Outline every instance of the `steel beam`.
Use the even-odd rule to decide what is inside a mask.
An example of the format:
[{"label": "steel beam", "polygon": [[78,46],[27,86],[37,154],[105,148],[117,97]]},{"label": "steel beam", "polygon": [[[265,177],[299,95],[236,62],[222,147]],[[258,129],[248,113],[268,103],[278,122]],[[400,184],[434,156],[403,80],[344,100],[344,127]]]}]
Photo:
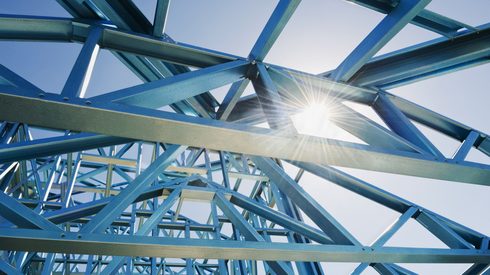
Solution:
[{"label": "steel beam", "polygon": [[[478,26],[478,31],[466,31],[460,33],[452,39],[438,39],[377,57],[370,61],[364,66],[352,78],[352,82],[357,85],[364,86],[376,86],[382,88],[391,88],[444,73],[448,73],[456,70],[489,62],[490,51],[489,40],[490,29],[488,25]],[[79,23],[72,24],[72,20],[66,19],[43,17],[28,17],[8,16],[4,15],[0,19],[0,32],[2,39],[60,41],[69,42],[74,40],[82,42],[86,39],[90,25]],[[205,53],[201,47],[193,50],[200,53],[190,51],[183,54],[185,44],[172,45],[171,48],[179,48],[172,53],[171,49],[167,51],[161,51],[162,46],[168,46],[168,43],[151,39],[139,38],[135,35],[116,31],[112,28],[105,48],[111,49],[111,46],[115,46],[114,50],[119,50],[159,58],[173,62],[182,63],[202,64],[198,67],[204,67],[234,60],[236,56],[228,55],[207,50],[207,57],[201,55]],[[332,72],[326,72],[321,75],[328,75]],[[117,45],[119,41],[124,45]],[[206,64],[202,63],[206,59]],[[191,56],[193,61],[189,60]]]},{"label": "steel beam", "polygon": [[360,243],[332,216],[301,187],[282,170],[273,160],[268,158],[252,157],[252,161],[257,165],[259,169],[265,173],[277,187],[309,217],[320,229],[337,243],[339,244],[354,245],[360,245]]},{"label": "steel beam", "polygon": [[417,222],[418,221],[425,227],[434,235],[451,248],[474,249],[472,245],[467,242],[450,228],[436,217],[434,217],[429,214],[422,211],[416,218]]},{"label": "steel beam", "polygon": [[[460,22],[429,10],[424,9],[415,16],[410,23],[415,25],[440,34],[449,37],[453,37],[457,32],[457,31],[465,28],[468,29],[473,29],[472,27]],[[395,7],[397,2],[389,0],[347,0],[349,1],[382,13],[387,14],[391,12]]]},{"label": "steel beam", "polygon": [[482,234],[430,211],[410,201],[404,199],[394,194],[377,187],[346,173],[332,167],[302,162],[290,162],[293,164],[311,173],[358,194],[371,200],[403,214],[412,207],[416,207],[421,210],[428,212],[442,221],[466,240],[476,246],[480,244],[483,238],[487,238]]},{"label": "steel beam", "polygon": [[[206,67],[232,61],[237,59],[237,57],[214,51],[206,50],[181,43],[177,44],[165,41],[149,36],[145,36],[130,32],[121,30],[107,26],[100,25],[103,31],[99,44],[101,48],[161,59],[172,63],[202,67]],[[0,17],[0,36],[2,40],[14,40],[27,41],[31,40],[61,42],[85,42],[90,32],[91,25],[86,23],[76,22],[71,19],[63,18],[24,16],[22,17],[5,15]]]},{"label": "steel beam", "polygon": [[69,76],[61,93],[61,95],[68,97],[84,97],[95,63],[99,50],[99,46],[98,44],[102,36],[103,30],[97,26],[92,27],[75,63]]},{"label": "steel beam", "polygon": [[61,232],[62,230],[54,224],[29,208],[20,203],[16,199],[9,196],[3,192],[0,192],[0,216],[8,220],[12,223],[21,228],[27,228],[42,229],[51,231],[56,232]]},{"label": "steel beam", "polygon": [[127,143],[133,141],[132,139],[84,133],[65,136],[63,136],[39,139],[11,144],[0,145],[0,163],[7,163],[13,161],[25,160],[30,159],[50,156],[74,152],[81,150],[87,150],[102,147]]},{"label": "steel beam", "polygon": [[233,83],[219,107],[217,114],[218,119],[226,121],[233,110],[235,106],[250,82],[249,79],[244,79]]},{"label": "steel beam", "polygon": [[423,10],[426,5],[430,3],[430,0],[405,0],[399,2],[390,12],[366,37],[353,51],[335,70],[330,76],[333,79],[337,81],[347,81],[372,57],[385,45],[422,10]]},{"label": "steel beam", "polygon": [[[160,222],[162,218],[167,212],[175,203],[179,198],[181,194],[181,188],[175,188],[172,192],[157,209],[155,209],[153,213],[137,231],[134,235],[140,236],[144,236],[148,235],[153,228],[157,227]],[[103,270],[101,274],[113,274],[120,267],[123,262],[125,258],[123,257],[114,257],[107,267]]]},{"label": "steel beam", "polygon": [[[15,120],[35,125],[68,129],[77,131],[94,132],[136,139],[181,144],[212,149],[293,160],[313,162],[379,171],[487,185],[490,170],[486,165],[467,162],[454,163],[438,160],[434,157],[400,151],[382,149],[359,144],[300,135],[285,135],[278,131],[187,116],[159,111],[119,105],[103,104],[102,108],[94,104],[88,104],[83,100],[73,99],[68,103],[57,95],[45,94],[42,98],[1,93],[0,98],[0,118],[7,120]],[[30,112],[18,112],[29,108]],[[44,110],[54,110],[48,114]],[[298,148],[303,152],[298,154]],[[60,116],[65,118],[59,121]],[[357,159],[354,163],[351,159]]]},{"label": "steel beam", "polygon": [[427,152],[441,159],[445,158],[444,156],[422,133],[390,100],[386,95],[380,93],[374,102],[373,108],[391,130],[408,141],[423,149]]},{"label": "steel beam", "polygon": [[[480,134],[474,145],[475,148],[490,156],[490,139],[487,134],[472,128],[414,103],[384,91],[384,93],[390,101],[408,118],[414,121],[422,124],[462,142],[472,130]],[[373,90],[334,82],[324,78],[309,74],[296,72],[290,70],[278,69],[283,70],[296,80],[299,86],[306,89],[315,89],[327,93],[331,96],[346,100],[350,100],[361,104],[372,105],[379,92]],[[231,115],[228,120],[238,122],[257,124],[265,121],[265,117],[259,105],[258,100],[256,96],[248,96],[241,99],[237,104],[234,111]],[[286,109],[291,111],[291,108]]]},{"label": "steel beam", "polygon": [[273,12],[253,47],[249,55],[249,59],[255,60],[262,61],[270,50],[282,31],[299,4],[301,0],[280,0]]},{"label": "steel beam", "polygon": [[245,77],[249,65],[248,61],[239,60],[181,74],[171,77],[151,82],[90,98],[91,101],[106,102],[112,102],[130,105],[133,105],[150,108],[158,108],[178,102],[203,93],[209,90],[214,89],[239,80]]},{"label": "steel beam", "polygon": [[[400,228],[417,213],[418,209],[415,207],[411,207],[397,219],[394,223],[390,225],[388,229],[383,232],[383,234],[378,237],[370,246],[377,247],[382,247]],[[369,265],[369,263],[362,263],[351,273],[357,275],[362,273]]]},{"label": "steel beam", "polygon": [[[490,25],[477,26],[478,31],[465,31],[450,39],[438,39],[410,47],[374,58],[361,68],[357,73],[352,76],[351,81],[353,84],[361,86],[374,86],[385,89],[390,89],[440,75],[475,66],[490,62]],[[328,72],[321,75],[327,75],[331,72]]]},{"label": "steel beam", "polygon": [[133,236],[98,234],[70,233],[59,233],[41,230],[17,229],[5,229],[0,232],[0,250],[11,250],[87,254],[94,254],[128,256],[141,256],[183,258],[228,259],[307,261],[340,262],[382,262],[417,263],[490,263],[490,252],[464,249],[401,248],[397,247],[389,247],[375,248],[339,245],[320,245],[235,241],[227,241],[173,238],[158,238],[142,236]]},{"label": "steel beam", "polygon": [[163,35],[165,28],[166,21],[170,3],[170,0],[158,0],[156,5],[155,12],[153,27],[152,34],[157,37],[161,37]]},{"label": "steel beam", "polygon": [[252,81],[261,108],[264,113],[270,128],[274,129],[287,131],[291,133],[297,132],[295,131],[291,118],[287,116],[286,107],[279,94],[277,87],[271,78],[264,64],[258,63],[256,66],[256,72],[257,76]]},{"label": "steel beam", "polygon": [[42,90],[22,77],[17,74],[1,64],[0,65],[0,85],[11,85],[19,88],[32,90],[35,91],[42,92]]},{"label": "steel beam", "polygon": [[479,139],[480,135],[478,132],[474,131],[470,131],[470,132],[457,151],[453,156],[452,159],[456,161],[464,161],[464,160],[477,141]]},{"label": "steel beam", "polygon": [[11,275],[18,275],[22,274],[21,272],[11,265],[5,261],[1,259],[0,260],[0,272],[3,272],[4,274]]},{"label": "steel beam", "polygon": [[298,233],[307,237],[313,241],[317,242],[321,244],[334,244],[333,240],[326,235],[322,232],[312,227],[301,222],[297,221],[286,215],[282,213],[260,204],[238,193],[234,192],[233,191],[230,201],[234,204],[244,209],[256,214],[281,226],[287,229]]},{"label": "steel beam", "polygon": [[85,233],[104,232],[107,227],[111,224],[113,220],[117,218],[153,181],[167,167],[173,163],[175,159],[186,147],[174,145],[168,149],[160,156],[127,187],[116,196],[94,217],[79,231]]},{"label": "steel beam", "polygon": [[[244,218],[224,196],[221,192],[217,192],[214,197],[214,201],[224,214],[229,218],[232,223],[239,231],[241,235],[243,235],[245,240],[248,241],[265,242],[264,238],[260,235],[252,225],[247,221]],[[293,272],[291,268],[288,263],[283,262],[279,262],[267,261],[267,263],[274,272],[278,274],[290,274]]]}]

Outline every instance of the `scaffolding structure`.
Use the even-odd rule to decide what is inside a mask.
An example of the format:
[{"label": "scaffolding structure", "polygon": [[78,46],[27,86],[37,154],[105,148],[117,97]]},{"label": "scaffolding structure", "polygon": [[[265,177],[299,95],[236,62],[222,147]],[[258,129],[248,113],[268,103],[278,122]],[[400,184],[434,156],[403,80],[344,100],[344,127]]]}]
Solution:
[{"label": "scaffolding structure", "polygon": [[[324,274],[322,262],[357,262],[356,275],[371,267],[381,274],[413,274],[403,263],[471,263],[465,274],[482,274],[490,265],[489,237],[432,211],[340,170],[335,166],[490,186],[490,165],[465,160],[472,148],[490,156],[490,139],[488,135],[391,93],[386,90],[420,80],[486,63],[490,60],[490,25],[470,26],[426,9],[431,0],[350,0],[354,3],[387,15],[379,23],[336,69],[317,75],[262,62],[300,3],[300,0],[279,0],[247,58],[176,42],[164,32],[170,0],[157,0],[153,25],[131,0],[56,0],[74,18],[63,18],[13,15],[0,15],[0,40],[80,43],[84,44],[60,94],[44,91],[0,63],[0,272],[12,274]],[[399,213],[399,217],[371,244],[362,243],[302,187],[304,173],[310,173]],[[314,96],[328,99],[337,114],[329,118],[332,123],[363,142],[359,143],[306,135],[298,132],[291,118]],[[84,97],[100,49],[108,50],[145,83],[92,97]],[[448,248],[389,247],[385,245],[396,232],[413,218]],[[375,54],[409,23],[442,35],[441,38],[373,58]],[[419,128],[420,124],[462,143],[456,153],[447,158]],[[344,102],[353,102],[371,108],[383,122],[384,126],[348,106]],[[56,136],[33,139],[36,129],[50,129]],[[211,92],[228,84],[229,88],[221,103]],[[246,87],[252,87],[255,93],[243,97]]]}]

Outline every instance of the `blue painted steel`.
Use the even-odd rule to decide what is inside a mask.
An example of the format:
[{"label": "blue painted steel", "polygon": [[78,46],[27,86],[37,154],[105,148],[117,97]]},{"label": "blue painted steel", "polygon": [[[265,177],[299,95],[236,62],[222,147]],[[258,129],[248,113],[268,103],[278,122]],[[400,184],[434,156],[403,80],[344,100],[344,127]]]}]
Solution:
[{"label": "blue painted steel", "polygon": [[319,204],[303,189],[282,170],[273,160],[264,158],[252,157],[252,159],[262,171],[272,179],[273,183],[297,205],[306,215],[333,240],[337,243],[351,245],[359,245],[360,243],[344,228]]},{"label": "blue painted steel", "polygon": [[114,145],[123,144],[132,141],[131,139],[118,137],[82,133],[72,135],[33,140],[33,141],[22,142],[6,145],[0,145],[0,163],[4,163],[19,160],[31,159],[37,157],[43,157],[73,152],[80,150],[85,150]]},{"label": "blue painted steel", "polygon": [[478,132],[474,131],[470,131],[470,132],[466,138],[456,152],[453,157],[453,160],[458,161],[464,161],[465,158],[468,154],[471,149],[475,144],[478,139],[480,138],[480,134]]},{"label": "blue painted steel", "polygon": [[[221,210],[230,220],[234,226],[238,229],[241,235],[243,235],[245,240],[250,241],[265,242],[264,238],[254,229],[252,225],[247,222],[243,217],[227,200],[221,192],[217,192],[214,198],[215,203]],[[291,274],[292,272],[291,268],[289,263],[281,262],[274,262],[268,261],[267,264],[273,269],[275,273],[280,274]]]},{"label": "blue painted steel", "polygon": [[[426,29],[430,30],[448,37],[452,37],[459,30],[465,28],[470,29],[474,29],[474,28],[463,23],[455,20],[434,12],[425,9],[419,12],[417,16],[412,19],[411,23]],[[390,13],[394,8],[396,2],[388,0],[377,1],[367,0],[349,0],[352,2],[366,7],[385,14]]]},{"label": "blue painted steel", "polygon": [[103,32],[102,27],[94,26],[90,31],[86,40],[73,67],[71,72],[61,93],[61,95],[68,97],[84,97],[95,63],[99,50],[99,46],[98,44],[101,39]]},{"label": "blue painted steel", "polygon": [[103,254],[134,256],[144,255],[148,256],[167,257],[173,255],[184,258],[217,258],[240,259],[275,260],[293,260],[336,261],[355,262],[364,261],[375,262],[384,261],[404,263],[426,263],[430,262],[445,263],[471,263],[475,261],[483,263],[490,263],[490,252],[464,249],[410,248],[393,247],[369,248],[356,246],[334,245],[320,245],[235,241],[221,241],[198,239],[174,238],[156,238],[145,236],[130,236],[105,234],[61,233],[65,236],[60,238],[60,233],[41,230],[23,229],[5,229],[0,232],[0,249],[25,249],[41,251],[57,250],[63,252],[70,252],[82,254],[98,253]]},{"label": "blue painted steel", "polygon": [[282,31],[299,4],[301,0],[280,0],[273,12],[266,25],[259,36],[250,53],[249,56],[250,59],[255,60],[262,61],[265,57],[272,47],[274,43]]},{"label": "blue painted steel", "polygon": [[433,217],[429,214],[422,211],[415,219],[419,222],[443,242],[451,248],[473,249],[474,247],[466,241],[445,224],[443,222],[439,221],[437,217]]},{"label": "blue painted steel", "polygon": [[174,161],[178,154],[179,154],[187,147],[174,145],[166,151],[153,162],[151,166],[135,179],[128,188],[124,189],[120,194],[113,199],[88,223],[81,229],[81,232],[89,233],[96,232],[104,232],[107,227],[112,223],[112,220],[116,219],[143,191],[146,187],[150,185],[153,180],[157,178],[160,173]]},{"label": "blue painted steel", "polygon": [[171,0],[158,0],[156,6],[154,19],[153,30],[152,32],[154,36],[159,37],[163,35],[165,28],[167,17],[168,12]]},{"label": "blue painted steel", "polygon": [[402,1],[399,1],[395,8],[378,24],[354,50],[335,70],[330,77],[337,81],[347,81],[371,58],[386,44],[428,4],[430,3],[430,0],[406,0]]},{"label": "blue painted steel", "polygon": [[248,68],[248,61],[238,60],[178,75],[177,76],[147,83],[94,97],[90,99],[96,102],[104,102],[108,101],[151,108],[157,108],[176,103],[180,101],[203,93],[210,89],[214,89],[239,80],[243,78]]},{"label": "blue painted steel", "polygon": [[[153,228],[156,227],[163,217],[179,198],[181,194],[181,188],[175,188],[172,192],[164,201],[161,205],[156,208],[152,214],[148,219],[134,234],[135,235],[144,236],[148,235]],[[123,262],[125,258],[123,257],[116,257],[112,259],[110,264],[105,268],[101,274],[112,274],[119,269],[120,266]]]},{"label": "blue painted steel", "polygon": [[1,216],[5,218],[14,224],[21,228],[31,228],[44,229],[50,231],[57,232],[61,232],[61,229],[51,222],[40,216],[36,213],[13,198],[9,196],[2,192],[0,192],[0,210]]},{"label": "blue painted steel", "polygon": [[12,85],[19,88],[32,90],[35,91],[42,92],[42,90],[36,86],[9,69],[1,64],[0,65],[0,86],[7,85],[9,86]]},{"label": "blue painted steel", "polygon": [[444,159],[445,158],[443,154],[423,135],[421,131],[417,129],[415,125],[399,110],[394,105],[386,95],[380,93],[374,103],[373,108],[388,126],[396,133],[408,141],[425,150],[429,153],[434,155],[440,159]]},{"label": "blue painted steel", "polygon": [[[282,261],[294,261],[298,273],[323,274],[319,261],[352,261],[361,263],[353,273],[359,273],[369,266],[379,272],[389,274],[415,274],[394,262],[457,262],[474,264],[465,273],[484,271],[490,262],[489,237],[327,165],[335,165],[488,185],[489,165],[464,161],[472,147],[490,156],[490,138],[484,133],[381,90],[487,62],[490,55],[489,25],[473,27],[424,9],[429,0],[376,1],[358,0],[354,2],[388,15],[335,71],[314,75],[262,62],[299,4],[298,0],[280,0],[250,53],[248,59],[175,41],[164,32],[170,0],[157,0],[153,25],[132,1],[95,0],[91,1],[57,0],[74,18],[60,18],[6,15],[0,17],[0,36],[6,40],[65,42],[83,42],[83,48],[60,95],[46,93],[0,64],[0,119],[7,120],[0,124],[0,217],[0,249],[6,250],[0,260],[0,270],[9,273],[139,273],[256,274],[261,272],[258,261],[264,262],[264,272],[293,274],[292,264]],[[302,173],[311,173],[400,213],[401,217],[370,245],[365,247],[299,185]],[[365,145],[301,135],[294,128],[290,116],[300,111],[309,99],[305,87],[336,98],[332,105],[342,113],[331,121],[370,145]],[[99,47],[112,51],[144,84],[87,99],[83,99]],[[417,220],[432,234],[448,245],[450,249],[385,248],[384,244],[411,218]],[[373,58],[374,54],[409,22],[451,38],[442,38]],[[463,143],[451,160],[446,158],[409,120],[416,121]],[[372,107],[385,122],[389,130],[339,102],[351,101]],[[65,130],[65,136],[36,139],[31,138],[38,130],[27,124]],[[231,83],[231,87],[221,103],[209,91]],[[285,159],[300,168],[294,181],[279,159]],[[196,200],[206,206],[191,214],[185,205]],[[301,213],[306,214],[322,230],[317,230],[302,220]],[[242,97],[251,80],[255,91],[253,95]],[[169,105],[175,113],[154,110]],[[209,215],[198,221],[186,215]],[[254,127],[267,121],[271,129]],[[186,65],[200,68],[191,71]],[[167,197],[160,205],[159,198]]]}]

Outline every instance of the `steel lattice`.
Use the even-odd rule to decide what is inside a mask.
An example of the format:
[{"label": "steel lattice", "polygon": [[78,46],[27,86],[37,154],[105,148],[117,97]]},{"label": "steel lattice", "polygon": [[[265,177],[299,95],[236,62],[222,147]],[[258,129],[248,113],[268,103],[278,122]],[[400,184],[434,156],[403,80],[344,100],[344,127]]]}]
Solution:
[{"label": "steel lattice", "polygon": [[[472,148],[490,156],[490,138],[484,133],[386,91],[419,80],[488,62],[490,55],[490,26],[472,27],[425,9],[430,0],[350,0],[355,3],[385,14],[384,18],[336,69],[317,75],[262,62],[300,3],[300,0],[280,0],[247,58],[176,42],[164,32],[170,0],[158,0],[153,25],[131,0],[56,0],[73,18],[0,15],[0,39],[11,41],[33,41],[79,43],[84,44],[60,94],[44,91],[0,63],[0,226],[0,271],[9,274],[149,273],[154,274],[324,274],[322,262],[359,262],[354,275],[372,267],[381,274],[414,274],[403,263],[472,263],[466,274],[481,274],[490,266],[489,240],[487,236],[333,167],[335,166],[481,185],[490,185],[490,165],[465,160]],[[305,173],[317,176],[398,213],[399,217],[371,244],[364,244],[352,234],[305,189],[301,180]],[[100,49],[108,50],[145,83],[91,97],[84,96]],[[328,117],[331,124],[358,139],[359,143],[299,133],[292,118],[313,100],[326,101],[335,114]],[[448,248],[388,247],[384,246],[410,219],[418,222]],[[443,38],[374,58],[375,54],[409,23],[439,34]],[[418,123],[462,143],[456,153],[447,158],[418,127]],[[348,106],[347,102],[364,105],[374,111],[384,124],[379,123]],[[58,136],[34,139],[33,135],[40,128],[49,129]],[[223,101],[215,99],[213,90],[229,85]],[[243,96],[247,87],[254,90],[254,94]]]}]

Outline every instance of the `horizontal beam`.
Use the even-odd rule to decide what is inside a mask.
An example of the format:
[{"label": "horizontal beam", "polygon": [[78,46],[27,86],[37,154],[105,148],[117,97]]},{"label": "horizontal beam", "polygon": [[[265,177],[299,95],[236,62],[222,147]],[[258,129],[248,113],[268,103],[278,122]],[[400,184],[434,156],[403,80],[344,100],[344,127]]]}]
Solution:
[{"label": "horizontal beam", "polygon": [[101,43],[101,47],[116,51],[120,51],[160,59],[172,63],[182,65],[198,67],[206,67],[232,61],[237,59],[237,57],[218,52],[195,47],[181,43],[177,44],[163,41],[155,38],[120,31],[113,29],[106,28]]},{"label": "horizontal beam", "polygon": [[[352,78],[353,83],[362,86],[375,86],[383,88],[390,88],[406,84],[421,79],[488,62],[490,54],[490,26],[485,25],[478,27],[479,31],[463,32],[451,39],[438,39],[380,56],[367,63]],[[194,47],[180,43],[178,45],[153,38],[149,36],[138,35],[118,30],[105,26],[101,47],[114,50],[152,57],[176,63],[204,67],[218,64],[234,60],[239,57],[219,52]],[[15,16],[1,15],[0,20],[0,39],[11,40],[44,41],[70,42],[75,41],[84,42],[89,32],[90,24],[75,22],[66,18]],[[328,75],[332,72],[327,72],[320,75]]]},{"label": "horizontal beam", "polygon": [[375,248],[335,245],[320,245],[235,241],[225,241],[175,238],[158,238],[143,236],[127,236],[103,234],[59,233],[40,230],[14,229],[3,229],[0,233],[0,249],[5,250],[64,253],[130,256],[142,256],[175,258],[234,259],[303,261],[340,262],[386,262],[409,263],[490,263],[490,251],[459,249],[404,248],[394,247],[387,247]]},{"label": "horizontal beam", "polygon": [[[247,154],[310,162],[409,175],[486,185],[490,176],[490,168],[486,165],[467,162],[454,163],[415,153],[382,149],[365,145],[302,135],[286,135],[279,131],[188,116],[160,111],[120,105],[105,104],[100,106],[89,104],[80,98],[67,101],[55,94],[44,94],[40,99],[38,94],[26,96],[0,93],[0,119],[20,122],[47,127],[67,129],[86,132],[93,132],[142,140],[164,142]],[[21,110],[31,110],[26,113]],[[297,153],[301,148],[301,154]]]},{"label": "horizontal beam", "polygon": [[[35,41],[72,42],[73,30],[72,20],[68,18],[63,18],[28,16],[2,15],[0,18],[0,36],[2,40],[12,40]],[[87,35],[88,33],[88,27],[87,29]]]},{"label": "horizontal beam", "polygon": [[[489,62],[490,60],[490,26],[486,25],[479,27],[479,31],[469,32],[464,32],[454,38],[448,39],[438,39],[381,56],[373,59],[361,68],[357,73],[352,76],[351,81],[353,84],[361,86],[374,86],[385,89],[396,87],[443,74]],[[325,73],[321,75],[327,75],[330,73]]]},{"label": "horizontal beam", "polygon": [[49,156],[92,149],[131,142],[135,140],[124,138],[84,133],[65,136],[46,138],[30,141],[16,143],[5,145],[0,145],[0,163],[6,163],[14,161],[25,160]]},{"label": "horizontal beam", "polygon": [[[120,30],[104,25],[99,25],[102,30],[102,34],[99,44],[101,48],[155,58],[167,61],[171,63],[200,67],[206,67],[232,61],[238,59],[235,56],[182,44],[178,44],[164,41],[155,37],[138,34]],[[73,21],[71,19],[63,18],[25,16],[12,16],[2,15],[0,18],[0,40],[38,41],[67,42],[85,42],[90,32],[91,24]],[[89,23],[97,24],[98,20]]]}]

